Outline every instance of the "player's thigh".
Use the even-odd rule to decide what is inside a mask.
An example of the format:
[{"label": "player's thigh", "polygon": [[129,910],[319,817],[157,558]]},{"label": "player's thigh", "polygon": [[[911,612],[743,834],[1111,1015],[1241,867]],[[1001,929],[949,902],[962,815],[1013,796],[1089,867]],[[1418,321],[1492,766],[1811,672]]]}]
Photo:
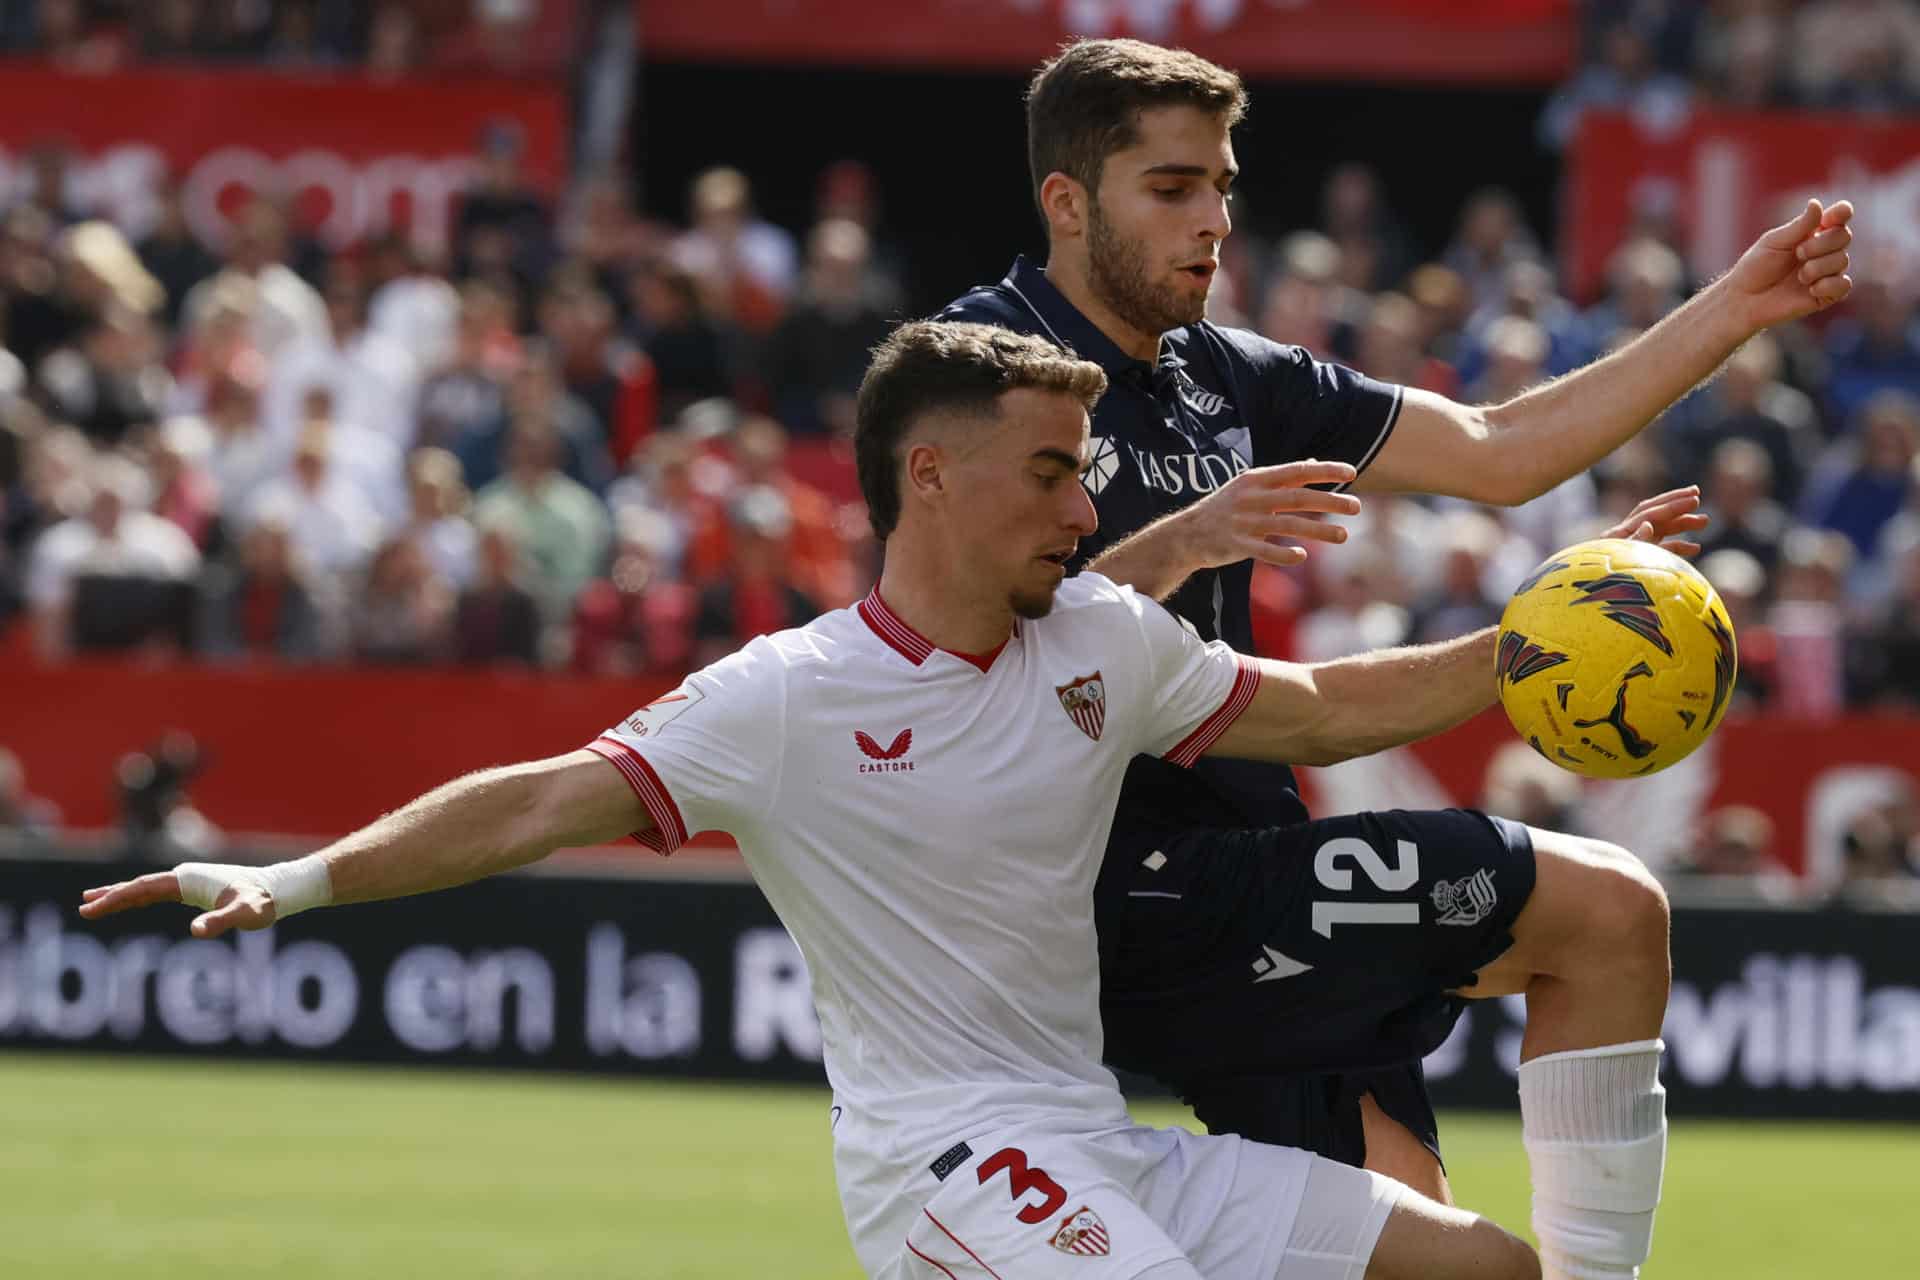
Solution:
[{"label": "player's thigh", "polygon": [[1659,922],[1665,915],[1651,906],[1665,897],[1656,879],[1634,855],[1608,843],[1539,828],[1527,828],[1534,853],[1535,887],[1513,924],[1514,946],[1478,971],[1476,982],[1460,993],[1477,999],[1523,992],[1534,975],[1562,976],[1591,965],[1596,954],[1634,946],[1634,932],[1642,920]]},{"label": "player's thigh", "polygon": [[1164,1229],[1136,1201],[1132,1184],[1142,1161],[1125,1147],[1103,1150],[1084,1140],[1048,1135],[1003,1135],[974,1144],[979,1154],[951,1172],[909,1228],[899,1256],[883,1274],[890,1280],[977,1280],[1016,1276],[1044,1280],[1125,1280],[1164,1273],[1154,1270],[1188,1262],[1185,1254]]},{"label": "player's thigh", "polygon": [[[1384,1109],[1370,1091],[1360,1099],[1364,1149],[1362,1162],[1365,1168],[1396,1180],[1442,1204],[1452,1205],[1453,1198],[1441,1159],[1426,1137]],[[1432,1140],[1437,1143],[1437,1128]]]},{"label": "player's thigh", "polygon": [[1459,1208],[1438,1203],[1411,1190],[1404,1190],[1384,1221],[1363,1274],[1366,1280],[1452,1280],[1457,1277],[1479,1280],[1537,1280],[1541,1273],[1536,1253],[1530,1246],[1488,1219]]},{"label": "player's thigh", "polygon": [[1200,1274],[1209,1277],[1281,1277],[1287,1280],[1358,1279],[1388,1213],[1404,1189],[1392,1180],[1293,1149],[1222,1135],[1197,1135],[1178,1129],[1138,1130],[1117,1138],[1149,1162],[1135,1185],[1138,1201],[1183,1250]]}]

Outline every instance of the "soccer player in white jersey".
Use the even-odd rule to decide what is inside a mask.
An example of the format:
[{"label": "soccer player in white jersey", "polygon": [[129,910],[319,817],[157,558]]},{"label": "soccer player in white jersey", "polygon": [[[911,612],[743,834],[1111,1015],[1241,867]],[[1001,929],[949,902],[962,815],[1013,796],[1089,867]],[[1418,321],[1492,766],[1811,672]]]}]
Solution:
[{"label": "soccer player in white jersey", "polygon": [[[833,1138],[842,1205],[861,1266],[880,1276],[1310,1280],[1538,1276],[1533,1250],[1495,1225],[1369,1172],[1288,1147],[1132,1125],[1102,1054],[1092,890],[1124,770],[1141,751],[1187,765],[1205,753],[1321,764],[1417,739],[1468,718],[1493,700],[1493,634],[1311,666],[1250,659],[1198,638],[1157,603],[1092,573],[1065,582],[1065,565],[1096,519],[1078,474],[1088,458],[1088,413],[1107,383],[1102,371],[1038,338],[978,325],[919,322],[900,327],[878,351],[859,398],[857,448],[863,488],[886,553],[880,586],[858,606],[746,645],[571,754],[483,772],[450,783],[312,856],[264,868],[197,863],[86,892],[85,917],[166,900],[196,904],[195,936],[263,926],[309,906],[367,901],[444,888],[629,832],[664,854],[704,829],[728,830],[809,963],[837,1116]],[[1335,483],[1352,477],[1345,464],[1316,464]]]}]

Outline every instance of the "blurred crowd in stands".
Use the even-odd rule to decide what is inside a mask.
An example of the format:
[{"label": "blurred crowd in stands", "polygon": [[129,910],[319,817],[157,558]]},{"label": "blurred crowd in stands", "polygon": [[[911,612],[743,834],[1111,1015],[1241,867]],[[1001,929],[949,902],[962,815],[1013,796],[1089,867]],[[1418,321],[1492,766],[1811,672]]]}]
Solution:
[{"label": "blurred crowd in stands", "polygon": [[[618,175],[588,175],[553,202],[525,183],[515,128],[497,123],[476,142],[482,181],[462,199],[448,251],[429,260],[399,234],[330,255],[282,208],[262,198],[238,213],[225,244],[197,242],[173,197],[139,241],[70,199],[70,156],[54,144],[33,153],[31,188],[0,215],[0,626],[48,660],[106,650],[214,661],[512,664],[598,674],[673,674],[858,596],[878,565],[851,470],[852,399],[869,349],[906,305],[872,173],[849,160],[819,174],[812,225],[779,228],[757,217],[748,174],[716,167],[693,181],[682,226],[641,218]],[[1514,509],[1370,497],[1347,545],[1255,580],[1263,650],[1306,659],[1459,634],[1496,621],[1510,589],[1549,551],[1592,533],[1659,489],[1698,481],[1713,520],[1700,564],[1728,601],[1742,642],[1738,706],[1822,718],[1847,707],[1920,708],[1920,281],[1881,262],[1864,227],[1853,298],[1836,313],[1755,339],[1711,382],[1590,473]],[[1448,245],[1416,245],[1373,169],[1356,161],[1326,174],[1318,226],[1290,229],[1243,223],[1229,243],[1212,314],[1386,380],[1493,403],[1609,352],[1659,320],[1700,284],[1655,208],[1615,252],[1605,297],[1576,306],[1512,194],[1489,188],[1467,200]],[[1880,0],[1601,3],[1591,7],[1593,61],[1550,102],[1540,127],[1557,141],[1595,104],[1651,111],[1701,93],[1742,103],[1904,109],[1920,79],[1920,11]],[[64,65],[175,57],[356,64],[371,69],[472,65],[508,26],[567,5],[526,0],[350,5],[41,0],[6,7],[5,43]],[[1749,836],[1736,822],[1712,848],[1733,859]]]}]

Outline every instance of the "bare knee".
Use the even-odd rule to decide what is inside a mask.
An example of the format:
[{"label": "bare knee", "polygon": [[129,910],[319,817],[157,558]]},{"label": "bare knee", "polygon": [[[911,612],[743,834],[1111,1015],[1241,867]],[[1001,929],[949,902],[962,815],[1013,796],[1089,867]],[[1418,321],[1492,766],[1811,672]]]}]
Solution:
[{"label": "bare knee", "polygon": [[1516,925],[1517,948],[1514,963],[1526,965],[1531,972],[1566,978],[1631,970],[1639,977],[1666,971],[1671,916],[1664,888],[1638,858],[1615,844],[1538,829],[1533,832],[1536,856],[1536,890]]},{"label": "bare knee", "polygon": [[1584,887],[1589,923],[1589,950],[1602,956],[1643,963],[1655,960],[1664,967],[1670,942],[1670,908],[1665,889],[1637,857],[1617,846],[1597,841],[1586,842],[1594,857],[1597,874]]}]

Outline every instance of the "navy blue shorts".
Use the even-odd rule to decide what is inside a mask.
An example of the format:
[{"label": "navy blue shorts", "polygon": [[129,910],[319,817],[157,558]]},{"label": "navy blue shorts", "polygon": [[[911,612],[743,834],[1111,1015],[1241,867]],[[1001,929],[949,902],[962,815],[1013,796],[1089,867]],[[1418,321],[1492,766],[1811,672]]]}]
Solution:
[{"label": "navy blue shorts", "polygon": [[1356,1165],[1365,1160],[1358,1102],[1367,1093],[1438,1154],[1437,1128],[1420,1064],[1450,1033],[1466,1001],[1451,993],[1512,945],[1511,927],[1535,885],[1534,852],[1525,826],[1470,810],[1367,812],[1260,830],[1189,829],[1132,850],[1110,849],[1097,896],[1107,1060],[1117,1067],[1153,1077],[1182,1096],[1211,1130],[1309,1150]]}]

